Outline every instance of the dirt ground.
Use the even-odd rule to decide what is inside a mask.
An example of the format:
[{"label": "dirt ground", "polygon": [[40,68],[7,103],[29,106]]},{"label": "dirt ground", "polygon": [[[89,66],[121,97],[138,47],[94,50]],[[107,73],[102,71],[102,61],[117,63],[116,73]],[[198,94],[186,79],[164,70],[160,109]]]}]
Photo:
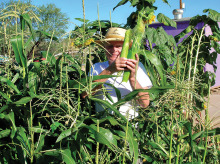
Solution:
[{"label": "dirt ground", "polygon": [[[210,99],[208,107],[210,122],[210,124],[213,128],[220,127],[220,86],[216,87],[215,87],[211,89]],[[206,113],[202,112],[202,116],[200,116],[204,119],[205,118],[205,114]]]}]

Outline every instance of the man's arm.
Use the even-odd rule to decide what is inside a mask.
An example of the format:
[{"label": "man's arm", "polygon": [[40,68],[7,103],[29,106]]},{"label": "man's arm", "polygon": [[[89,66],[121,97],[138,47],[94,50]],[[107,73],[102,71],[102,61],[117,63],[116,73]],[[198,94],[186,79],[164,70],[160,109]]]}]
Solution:
[{"label": "man's arm", "polygon": [[[99,75],[111,75],[112,73],[110,69],[109,71],[109,67],[107,68],[100,73]],[[98,85],[92,89],[92,93],[95,94],[96,92],[97,91],[102,88],[102,84],[100,84]],[[89,94],[85,91],[81,93],[81,97],[84,98],[86,98],[88,95]],[[107,81],[107,77],[106,79],[99,79],[92,82],[99,82],[103,83]]]},{"label": "man's arm", "polygon": [[[113,63],[99,74],[100,75],[112,75],[113,73],[125,70],[126,66],[126,63],[127,59],[119,57],[113,62]],[[97,91],[102,88],[102,84],[101,84],[99,85],[98,85],[92,89],[92,93],[95,94],[96,92]],[[106,82],[108,78],[104,79],[99,79],[92,82],[100,82],[102,83]],[[81,93],[81,97],[83,98],[86,98],[88,95],[89,94],[85,91]]]},{"label": "man's arm", "polygon": [[[138,81],[137,79],[136,81],[136,70],[137,72],[136,68],[138,68],[138,66],[139,58],[137,54],[136,55],[136,60],[128,60],[127,63],[127,68],[131,71],[129,79],[129,81],[133,90],[136,89],[148,89],[148,87],[142,87]],[[138,103],[141,107],[146,108],[148,105],[149,107],[150,99],[148,92],[139,92],[138,94],[139,100],[138,98]]]}]

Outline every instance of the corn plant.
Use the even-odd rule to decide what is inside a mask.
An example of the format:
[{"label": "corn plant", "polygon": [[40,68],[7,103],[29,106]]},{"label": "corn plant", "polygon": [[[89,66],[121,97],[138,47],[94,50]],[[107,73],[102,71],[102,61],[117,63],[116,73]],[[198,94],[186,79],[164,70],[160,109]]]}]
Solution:
[{"label": "corn plant", "polygon": [[[21,24],[17,26],[17,35],[3,37],[7,43],[8,54],[16,58],[9,66],[0,68],[0,96],[0,147],[1,163],[137,163],[139,158],[145,163],[218,163],[219,159],[219,134],[219,128],[211,129],[208,116],[204,122],[197,111],[203,110],[205,102],[204,97],[209,95],[209,89],[213,82],[210,78],[210,73],[203,73],[202,69],[206,61],[214,66],[216,53],[209,54],[208,48],[213,47],[219,54],[219,28],[216,24],[219,20],[219,14],[212,10],[205,10],[209,16],[197,16],[192,19],[189,27],[175,38],[168,36],[162,28],[152,29],[149,25],[155,17],[152,13],[155,9],[153,1],[130,1],[133,6],[137,7],[137,11],[130,16],[128,20],[129,29],[135,29],[135,21],[138,16],[146,23],[145,34],[137,40],[139,58],[144,64],[153,84],[153,88],[146,90],[135,90],[123,98],[120,97],[120,92],[113,86],[117,93],[119,101],[113,104],[96,98],[92,95],[92,88],[98,85],[94,80],[104,78],[108,78],[113,76],[88,76],[89,68],[98,60],[103,58],[96,52],[102,52],[91,39],[96,39],[97,35],[92,36],[86,24],[85,14],[82,20],[85,25],[69,34],[65,42],[61,42],[58,50],[62,54],[56,58],[50,51],[50,44],[58,40],[54,35],[32,29],[32,17],[25,13],[18,15]],[[151,104],[148,108],[139,110],[139,117],[129,120],[118,111],[118,107],[127,101],[138,99],[137,92],[148,92],[151,96]],[[49,40],[49,45],[47,49],[42,51],[42,55],[45,59],[44,61],[34,62],[34,49],[45,38]],[[99,102],[116,114],[112,115],[107,112],[96,114],[93,102]],[[214,34],[210,36],[204,36],[204,28],[200,29],[195,28],[200,21],[210,25]],[[167,25],[175,27],[175,23],[162,14],[158,14],[157,19]],[[190,36],[177,46],[178,39],[191,32]],[[80,94],[86,90],[89,94],[88,99],[81,99]],[[104,32],[97,24],[102,25],[98,20],[94,28]],[[120,1],[116,8],[128,1]],[[78,53],[68,53],[74,50]],[[8,27],[4,26],[3,31]],[[148,40],[148,47],[145,39]],[[129,25],[129,21],[134,23]],[[107,91],[105,94],[109,97]]]}]

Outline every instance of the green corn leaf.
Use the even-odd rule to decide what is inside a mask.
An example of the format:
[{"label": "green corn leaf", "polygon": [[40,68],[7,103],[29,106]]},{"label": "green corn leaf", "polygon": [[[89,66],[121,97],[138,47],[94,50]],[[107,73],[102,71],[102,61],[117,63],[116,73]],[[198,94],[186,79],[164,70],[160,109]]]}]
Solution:
[{"label": "green corn leaf", "polygon": [[18,129],[16,135],[16,143],[20,145],[22,145],[23,148],[30,154],[30,144],[28,138],[26,134],[26,130],[22,127],[18,127]]},{"label": "green corn leaf", "polygon": [[95,81],[95,80],[104,79],[115,77],[119,77],[116,75],[95,75],[97,76],[93,76],[92,80]]},{"label": "green corn leaf", "polygon": [[179,141],[183,139],[188,137],[189,135],[189,133],[185,134],[184,134],[179,137]]},{"label": "green corn leaf", "polygon": [[15,58],[18,64],[22,67],[27,68],[27,58],[25,54],[24,54],[22,42],[21,36],[17,36],[15,37],[11,39],[10,38],[11,45],[12,43],[12,48],[14,52]]},{"label": "green corn leaf", "polygon": [[[72,88],[78,88],[80,84],[82,89],[83,87],[84,89],[84,85],[85,87],[87,83],[87,78],[82,78],[81,81],[73,80],[68,80],[69,84],[69,87]],[[119,77],[116,75],[98,75],[96,76],[92,76],[92,81],[94,81],[100,79],[104,79],[114,77]],[[93,87],[97,85],[104,84],[99,82],[98,82],[94,82],[92,83]]]},{"label": "green corn leaf", "polygon": [[143,154],[141,154],[141,157],[147,161],[147,162],[152,163],[153,162],[153,158],[147,155]]},{"label": "green corn leaf", "polygon": [[100,125],[102,122],[109,121],[110,124],[114,126],[119,125],[119,122],[115,119],[112,117],[108,116],[105,118],[101,118],[103,119],[99,120]]},{"label": "green corn leaf", "polygon": [[54,122],[54,123],[50,125],[52,133],[54,133],[54,131],[62,124],[59,122]]},{"label": "green corn leaf", "polygon": [[114,88],[114,90],[116,94],[118,101],[121,99],[121,94],[120,90],[113,85],[114,84],[104,83],[107,85],[112,86],[110,87]]},{"label": "green corn leaf", "polygon": [[9,135],[11,131],[10,129],[8,129],[0,131],[0,139],[5,137],[9,136]]},{"label": "green corn leaf", "polygon": [[[99,127],[99,133],[105,138],[112,144],[115,146],[117,146],[117,141],[114,136],[112,132],[108,129],[105,129],[101,127]],[[97,126],[93,124],[89,126],[95,130],[97,130]]]},{"label": "green corn leaf", "polygon": [[[136,141],[134,136],[133,135],[132,129],[129,127],[128,126],[127,132],[128,138],[126,139],[128,139],[130,154],[132,158],[133,156],[133,163],[136,164],[138,159],[138,145],[137,141]],[[126,131],[126,127],[121,127],[125,130],[123,131]]]},{"label": "green corn leaf", "polygon": [[49,133],[49,131],[45,129],[43,129],[39,127],[30,127],[29,130],[36,133]]},{"label": "green corn leaf", "polygon": [[[118,121],[112,117],[110,116],[108,116],[101,119],[98,119],[99,120],[99,124],[106,123],[106,122],[109,123],[113,126],[120,125]],[[97,125],[97,118],[89,117],[86,119],[85,120],[91,119],[94,123],[96,123]]]},{"label": "green corn leaf", "polygon": [[161,13],[160,12],[157,16],[157,20],[161,23],[162,23],[167,26],[171,26],[177,28],[177,26],[176,22],[168,17]]},{"label": "green corn leaf", "polygon": [[[169,157],[169,152],[164,149],[166,148],[163,148],[160,144],[153,142],[152,142],[148,140],[147,143],[147,145],[149,145],[156,149],[160,150],[162,156],[163,155],[165,157]],[[172,157],[173,159],[173,154]]]},{"label": "green corn leaf", "polygon": [[164,87],[153,87],[149,89],[136,89],[131,92],[124,97],[124,98],[117,102],[112,105],[116,106],[121,105],[127,102],[128,101],[132,100],[132,98],[133,100],[135,96],[136,97],[139,92],[147,92],[151,93],[158,92],[163,92],[169,89],[174,89],[174,86],[168,86]]},{"label": "green corn leaf", "polygon": [[[74,72],[78,71],[74,68],[69,66],[65,66],[63,69],[63,73],[66,73],[66,71],[69,72],[73,72],[76,71]],[[58,59],[57,58],[57,60],[58,60]]]},{"label": "green corn leaf", "polygon": [[108,100],[112,103],[114,103],[114,102],[108,91],[106,91],[102,94],[104,94]]},{"label": "green corn leaf", "polygon": [[18,74],[17,72],[11,81],[13,83],[14,83],[18,80],[19,76],[19,72]]},{"label": "green corn leaf", "polygon": [[218,126],[217,128],[210,130],[209,130],[206,132],[204,133],[208,133],[208,136],[212,136],[219,135],[220,133],[220,128]]},{"label": "green corn leaf", "polygon": [[149,77],[152,83],[152,85],[156,87],[157,85],[158,87],[158,81],[157,83],[158,79],[156,75],[155,77],[155,68],[150,66],[150,61],[147,60],[146,62],[147,62],[149,66],[146,65],[145,67]]},{"label": "green corn leaf", "polygon": [[166,84],[166,76],[164,75],[164,71],[163,66],[161,62],[156,55],[151,52],[146,50],[147,51],[142,51],[143,54],[145,58],[151,62],[151,64],[155,66],[157,70],[158,74],[159,73],[161,80],[162,87],[163,86],[167,85]]},{"label": "green corn leaf", "polygon": [[12,101],[4,92],[3,94],[0,90],[0,95],[4,98],[9,102],[13,102]]},{"label": "green corn leaf", "polygon": [[[73,18],[81,22],[84,22],[84,19],[80,18]],[[86,23],[90,21],[86,19],[85,22]]]},{"label": "green corn leaf", "polygon": [[127,3],[129,0],[122,0],[112,9],[114,10],[118,7]]},{"label": "green corn leaf", "polygon": [[53,150],[46,150],[44,154],[45,155],[47,156],[58,157],[60,156],[60,150],[56,149],[51,149]]},{"label": "green corn leaf", "polygon": [[89,129],[92,134],[93,132],[94,137],[96,142],[98,142],[107,146],[113,151],[115,151],[116,147],[117,149],[116,144],[115,146],[113,141],[112,143],[112,140],[109,141],[104,134],[97,131],[97,127],[93,125],[89,125],[91,126],[85,126],[83,127]]},{"label": "green corn leaf", "polygon": [[14,83],[9,80],[1,76],[0,77],[0,82],[6,83],[8,86],[19,94],[20,94],[20,92],[17,87],[13,84]]},{"label": "green corn leaf", "polygon": [[39,82],[39,77],[35,71],[33,72],[34,71],[29,71],[28,78],[28,83],[29,89],[32,93],[36,92],[38,85],[37,87],[38,80]]},{"label": "green corn leaf", "polygon": [[[94,102],[100,103],[104,105],[114,112],[118,117],[120,117],[125,121],[126,121],[128,120],[124,117],[126,116],[124,116],[117,110],[115,106],[111,104],[107,101],[102,100],[97,98],[93,98],[92,96],[91,100],[96,101]],[[129,125],[131,126],[130,122]]]},{"label": "green corn leaf", "polygon": [[38,139],[38,140],[35,144],[35,152],[36,154],[41,151],[42,151],[42,149],[45,143],[45,137],[46,135],[45,134],[41,134]]},{"label": "green corn leaf", "polygon": [[30,16],[26,13],[24,14],[22,14],[20,15],[21,27],[22,30],[25,30],[25,24],[27,24],[30,30],[33,37],[34,39],[34,29],[32,27],[32,22]]},{"label": "green corn leaf", "polygon": [[31,101],[32,99],[32,97],[24,97],[19,100],[15,102],[13,102],[17,105],[22,105],[27,103]]},{"label": "green corn leaf", "polygon": [[[124,131],[118,130],[114,130],[115,135],[116,134],[121,138],[125,138],[125,134],[126,135]],[[122,129],[123,129],[127,128],[122,126],[121,125]]]},{"label": "green corn leaf", "polygon": [[59,76],[60,70],[59,66],[60,60],[61,60],[63,56],[61,54],[61,57],[60,55],[56,61],[55,68],[55,75],[58,76]]},{"label": "green corn leaf", "polygon": [[17,130],[16,124],[15,123],[14,112],[10,112],[10,113],[4,116],[4,120],[5,118],[6,120],[11,122],[12,127],[11,136],[9,137],[13,138]]},{"label": "green corn leaf", "polygon": [[85,120],[80,121],[79,124],[78,122],[74,128],[70,128],[62,132],[58,137],[56,141],[56,143],[69,136],[79,129],[80,127],[86,125],[82,122]]},{"label": "green corn leaf", "polygon": [[61,151],[63,161],[67,164],[75,164],[75,162],[71,154],[72,154],[71,150],[70,149],[66,149],[64,150],[60,150],[60,153]]},{"label": "green corn leaf", "polygon": [[0,108],[0,114],[6,110],[7,108],[8,110],[9,105],[4,105],[4,106]]},{"label": "green corn leaf", "polygon": [[192,139],[193,141],[202,135],[203,135],[204,131],[201,131],[192,135]]},{"label": "green corn leaf", "polygon": [[46,38],[52,39],[51,38],[53,39],[51,40],[58,41],[58,38],[54,36],[52,38],[52,35],[43,31],[36,30],[38,31],[35,32],[40,34],[40,35],[45,37]]},{"label": "green corn leaf", "polygon": [[35,62],[33,63],[34,65],[34,70],[38,75],[39,76],[41,77],[41,63],[39,62]]},{"label": "green corn leaf", "polygon": [[72,133],[72,129],[70,129],[72,128],[68,129],[62,132],[57,139],[56,142],[58,142],[67,137],[71,135]]},{"label": "green corn leaf", "polygon": [[33,36],[30,36],[24,45],[24,49],[26,50],[30,44],[33,39]]},{"label": "green corn leaf", "polygon": [[191,149],[192,161],[193,159],[193,144],[192,131],[192,126],[190,122],[186,122],[185,124],[184,122],[184,125],[189,133],[190,141],[190,145]]}]

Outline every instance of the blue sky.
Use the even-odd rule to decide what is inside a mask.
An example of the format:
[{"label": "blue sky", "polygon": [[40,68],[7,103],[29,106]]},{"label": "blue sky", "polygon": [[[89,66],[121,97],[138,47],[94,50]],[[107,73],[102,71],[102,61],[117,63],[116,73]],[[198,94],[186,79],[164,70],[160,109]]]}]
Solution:
[{"label": "blue sky", "polygon": [[[97,15],[98,5],[99,7],[99,16],[100,20],[110,20],[110,11],[111,13],[111,18],[112,22],[118,23],[121,24],[125,24],[127,20],[127,18],[133,10],[135,12],[135,8],[131,7],[129,1],[126,5],[116,8],[113,12],[113,8],[117,5],[120,0],[84,0],[85,6],[85,16],[87,20],[93,21],[98,19],[98,13]],[[83,13],[82,0],[31,0],[32,4],[37,5],[39,5],[53,3],[59,8],[60,8],[62,12],[67,14],[67,15],[70,19],[71,23],[69,28],[68,30],[74,29],[75,25],[73,24],[80,25],[82,23],[78,21],[73,18],[83,18]],[[218,11],[220,14],[220,0],[183,0],[181,1],[185,3],[185,7],[183,17],[192,17],[198,14],[201,15],[203,14],[203,10],[209,8]],[[155,12],[156,16],[158,13],[162,13],[172,19],[174,18],[172,11],[179,8],[179,0],[168,0],[170,7],[161,0],[156,0],[155,6],[158,7],[157,11]],[[1,1],[6,1],[4,0],[0,0]]]}]

